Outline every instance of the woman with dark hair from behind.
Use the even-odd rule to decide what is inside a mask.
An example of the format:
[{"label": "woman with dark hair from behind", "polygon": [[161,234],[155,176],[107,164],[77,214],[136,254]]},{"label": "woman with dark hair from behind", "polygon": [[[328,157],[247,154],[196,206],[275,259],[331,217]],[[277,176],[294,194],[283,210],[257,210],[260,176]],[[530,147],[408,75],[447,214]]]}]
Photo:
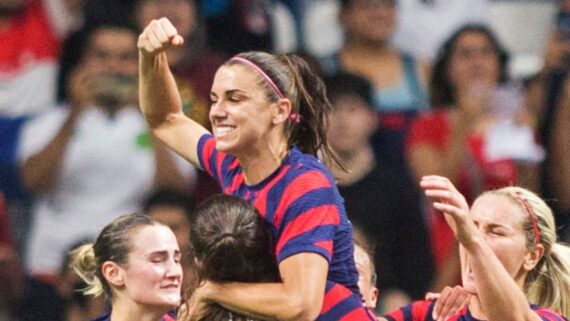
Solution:
[{"label": "woman with dark hair from behind", "polygon": [[[191,223],[191,245],[195,254],[199,281],[208,280],[215,282],[276,282],[280,280],[274,255],[273,244],[267,223],[263,221],[257,210],[248,202],[237,197],[220,194],[209,198],[200,205]],[[201,320],[208,321],[237,320],[252,320],[231,312],[216,304],[211,304],[209,310]]]},{"label": "woman with dark hair from behind", "polygon": [[104,293],[111,305],[111,312],[96,321],[124,321],[128,320],[163,321],[175,320],[174,316],[167,313],[178,308],[181,298],[182,270],[180,264],[181,254],[174,234],[168,227],[158,222],[147,215],[136,213],[122,216],[114,220],[102,229],[94,244],[84,244],[71,253],[71,265],[76,272],[88,285],[83,294],[97,296]]}]

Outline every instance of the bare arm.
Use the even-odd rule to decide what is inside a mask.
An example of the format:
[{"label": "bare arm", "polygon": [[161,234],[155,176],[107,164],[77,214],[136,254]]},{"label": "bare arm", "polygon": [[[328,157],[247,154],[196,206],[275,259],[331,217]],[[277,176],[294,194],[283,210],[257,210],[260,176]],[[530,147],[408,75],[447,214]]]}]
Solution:
[{"label": "bare arm", "polygon": [[197,123],[184,115],[182,111],[180,96],[173,76],[169,67],[165,50],[172,46],[179,46],[183,45],[183,40],[174,27],[165,17],[158,20],[153,20],[145,29],[139,37],[138,45],[139,51],[139,90],[141,110],[154,135],[162,141],[169,147],[199,168],[197,145],[200,137],[208,131]]},{"label": "bare arm", "polygon": [[[455,188],[447,178],[432,176],[422,179],[422,186],[426,192],[426,195],[434,199],[434,207],[455,222],[454,231],[456,237],[461,244],[462,248],[469,256],[470,266],[474,275],[477,279],[477,287],[478,297],[489,321],[504,320],[536,321],[540,320],[539,316],[530,309],[527,298],[522,290],[508,273],[486,241],[484,235],[478,230],[469,214],[469,208],[465,199]],[[462,263],[465,258],[462,252]]]},{"label": "bare arm", "polygon": [[20,167],[22,178],[23,186],[30,191],[34,193],[41,193],[47,190],[53,186],[57,178],[63,162],[66,149],[73,134],[76,121],[78,114],[72,110],[68,118],[54,138],[45,148],[35,155],[26,160]]},{"label": "bare arm", "polygon": [[202,300],[215,302],[231,310],[247,315],[265,320],[314,320],[318,317],[323,303],[328,266],[328,262],[321,255],[313,253],[300,253],[292,256],[279,263],[279,270],[282,279],[282,283],[228,283],[224,284],[208,283],[194,294],[200,296]]}]

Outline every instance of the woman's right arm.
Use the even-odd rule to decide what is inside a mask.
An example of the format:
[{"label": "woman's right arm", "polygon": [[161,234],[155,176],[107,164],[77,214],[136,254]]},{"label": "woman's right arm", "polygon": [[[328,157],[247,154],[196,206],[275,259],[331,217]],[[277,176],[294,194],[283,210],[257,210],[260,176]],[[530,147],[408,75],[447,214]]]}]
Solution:
[{"label": "woman's right arm", "polygon": [[168,19],[162,18],[149,23],[138,39],[139,57],[139,88],[140,108],[152,132],[169,147],[196,166],[200,167],[198,159],[197,147],[200,137],[208,132],[205,128],[184,115],[181,105],[181,100],[175,80],[169,67],[165,50],[170,47],[183,45],[183,39]]}]

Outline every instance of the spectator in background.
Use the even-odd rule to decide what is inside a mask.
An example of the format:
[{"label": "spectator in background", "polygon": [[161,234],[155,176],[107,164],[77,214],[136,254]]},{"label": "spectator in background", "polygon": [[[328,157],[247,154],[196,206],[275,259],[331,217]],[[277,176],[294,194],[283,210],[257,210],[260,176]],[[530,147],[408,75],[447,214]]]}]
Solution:
[{"label": "spectator in background", "polygon": [[14,313],[16,305],[22,294],[23,290],[23,275],[18,254],[14,248],[11,236],[11,231],[7,216],[6,207],[6,201],[0,192],[0,320],[10,320],[14,319]]},{"label": "spectator in background", "polygon": [[372,139],[373,147],[378,160],[381,164],[398,165],[405,164],[403,153],[404,138],[417,112],[428,109],[428,100],[425,86],[427,79],[427,66],[419,63],[412,57],[395,49],[390,42],[397,16],[396,6],[397,0],[342,0],[339,17],[345,32],[345,42],[340,51],[332,56],[324,58],[322,62],[324,73],[331,74],[341,70],[351,72],[367,78],[373,85],[374,89],[373,100],[375,109],[378,114],[378,128]]},{"label": "spectator in background", "polygon": [[558,27],[552,33],[547,46],[544,59],[545,63],[542,69],[529,83],[530,108],[537,120],[541,140],[546,150],[546,157],[541,170],[541,191],[544,198],[554,200],[550,203],[554,211],[557,224],[560,228],[559,233],[566,241],[570,242],[570,141],[570,81],[568,76],[570,68],[570,0],[559,1]]},{"label": "spectator in background", "polygon": [[421,198],[410,178],[402,171],[377,162],[369,140],[376,127],[375,112],[372,106],[372,86],[365,78],[351,74],[342,73],[325,78],[328,96],[333,106],[333,113],[327,139],[348,171],[344,171],[337,167],[332,167],[332,172],[337,181],[339,191],[344,199],[348,217],[356,230],[360,231],[371,244],[379,277],[376,286],[381,289],[381,303],[385,310],[391,310],[409,302],[410,298],[421,299],[429,288],[433,270],[428,234],[421,209]]},{"label": "spectator in background", "polygon": [[174,232],[182,254],[181,263],[184,273],[184,283],[183,290],[190,286],[197,286],[193,283],[195,280],[195,264],[194,255],[190,246],[190,223],[194,208],[194,201],[184,192],[170,188],[164,188],[152,191],[142,203],[142,209],[144,213],[152,217],[161,223],[167,226]]},{"label": "spectator in background", "polygon": [[8,205],[8,215],[11,219],[14,232],[14,249],[20,253],[28,230],[29,220],[27,196],[22,189],[16,159],[21,128],[28,117],[53,107],[55,103],[57,67],[61,41],[68,33],[81,25],[83,14],[83,0],[0,0],[0,79],[0,190],[6,198]]},{"label": "spectator in background", "polygon": [[201,5],[206,21],[208,40],[208,44],[214,49],[223,52],[229,56],[232,56],[240,52],[256,50],[270,52],[273,48],[273,44],[271,10],[272,5],[270,0],[221,0],[217,1],[202,1]]},{"label": "spectator in background", "polygon": [[396,47],[411,54],[417,58],[430,63],[435,59],[437,53],[443,42],[462,26],[469,23],[482,23],[489,20],[490,13],[488,0],[463,0],[459,1],[441,0],[398,0],[398,22],[394,33],[394,37],[393,41]]},{"label": "spectator in background", "polygon": [[[414,179],[418,181],[425,175],[437,174],[447,176],[470,201],[484,190],[514,184],[520,184],[531,187],[535,187],[537,163],[540,159],[540,149],[533,140],[532,126],[522,99],[517,95],[502,95],[502,86],[508,83],[506,68],[508,57],[491,31],[483,25],[467,25],[456,32],[444,45],[435,63],[431,80],[431,97],[434,110],[419,117],[412,126],[407,143],[407,156]],[[438,269],[438,276],[434,290],[439,291],[446,285],[453,286],[459,278],[459,267],[455,247],[456,242],[451,231],[441,216],[431,213],[428,219],[432,233],[432,244]]]},{"label": "spectator in background", "polygon": [[120,25],[102,25],[86,31],[79,62],[71,71],[67,80],[68,106],[52,109],[29,122],[23,130],[20,154],[22,176],[25,187],[34,194],[33,223],[26,254],[26,270],[30,278],[27,288],[23,320],[48,320],[53,307],[42,296],[57,283],[57,276],[66,251],[77,241],[92,238],[103,225],[121,213],[133,212],[138,209],[143,198],[154,186],[174,186],[186,190],[192,168],[186,164],[176,167],[174,156],[158,143],[154,143],[145,122],[137,108],[137,70],[136,31]]}]

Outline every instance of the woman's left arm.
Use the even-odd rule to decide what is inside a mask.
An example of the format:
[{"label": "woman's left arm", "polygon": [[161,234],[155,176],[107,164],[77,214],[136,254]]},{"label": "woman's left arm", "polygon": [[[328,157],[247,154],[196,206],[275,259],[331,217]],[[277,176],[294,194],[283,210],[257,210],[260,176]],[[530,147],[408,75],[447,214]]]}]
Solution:
[{"label": "woman's left arm", "polygon": [[207,282],[193,293],[193,297],[189,307],[189,316],[198,311],[201,304],[214,302],[230,310],[259,319],[268,320],[314,320],[318,317],[323,303],[328,267],[328,261],[320,254],[308,252],[304,252],[288,257],[279,263],[279,271],[282,279],[281,283],[219,283]]}]

